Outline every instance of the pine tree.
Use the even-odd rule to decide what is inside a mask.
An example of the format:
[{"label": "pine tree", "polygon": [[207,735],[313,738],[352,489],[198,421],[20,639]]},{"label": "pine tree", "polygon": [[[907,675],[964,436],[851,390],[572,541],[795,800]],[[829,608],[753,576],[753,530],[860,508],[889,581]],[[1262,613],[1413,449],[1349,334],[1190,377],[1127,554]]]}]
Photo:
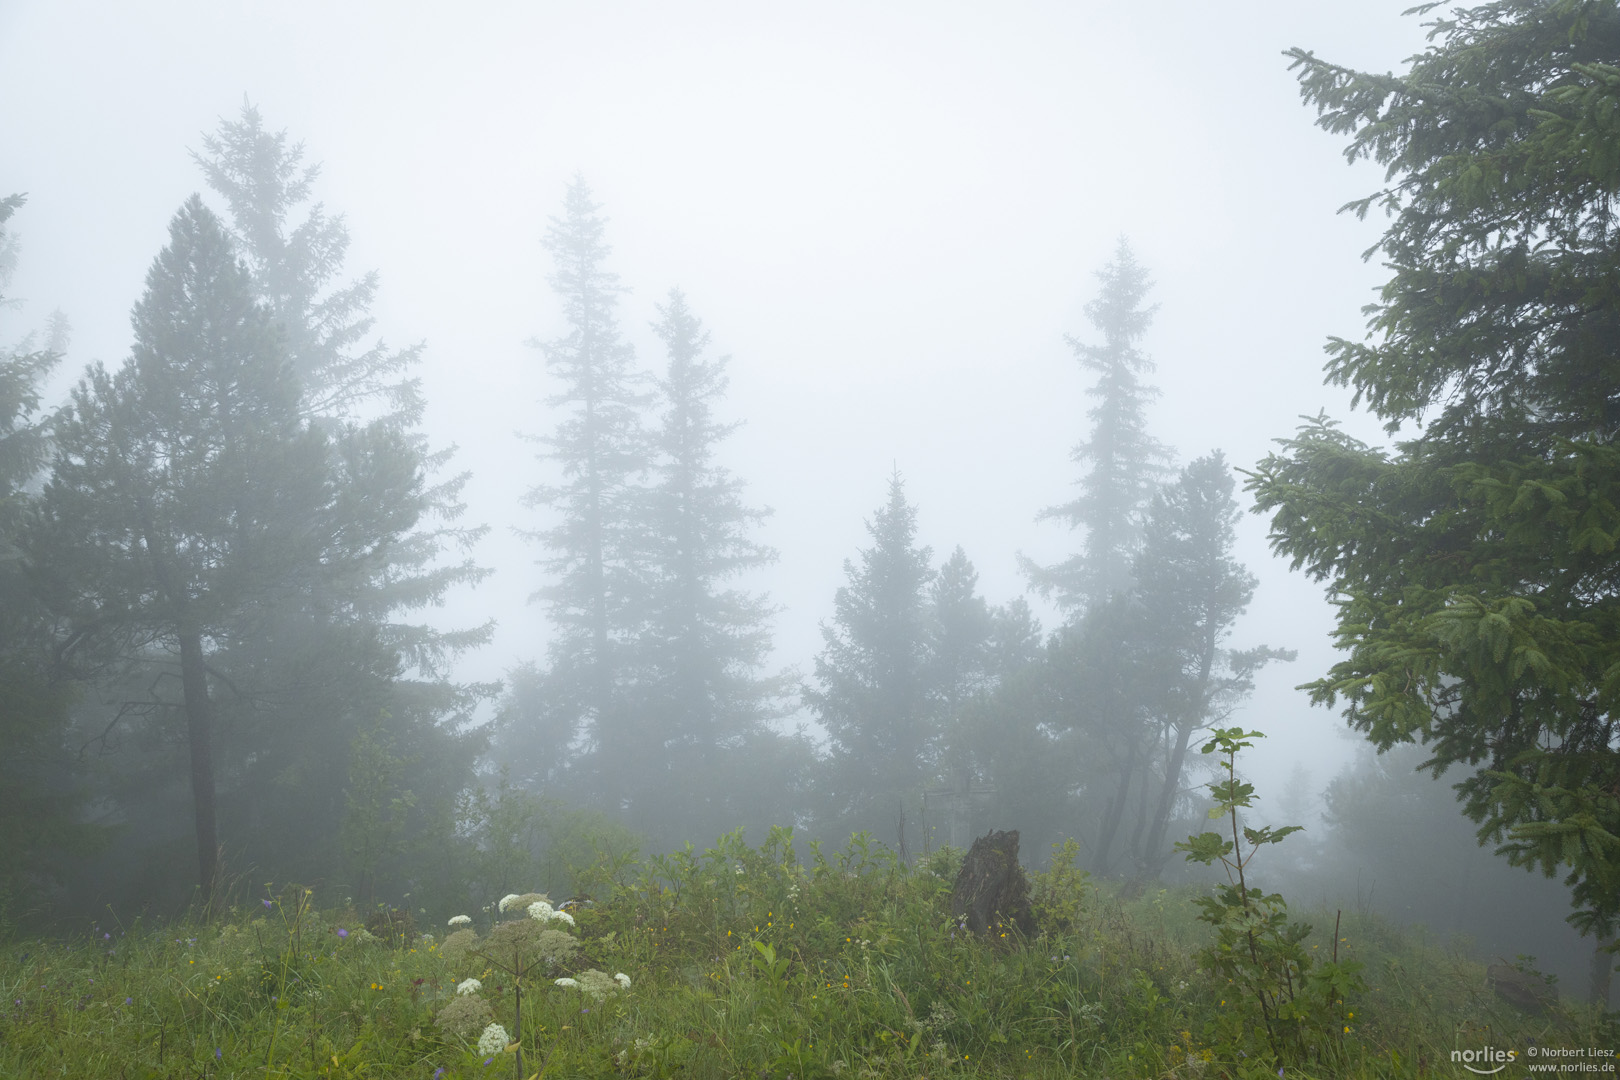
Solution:
[{"label": "pine tree", "polygon": [[534,774],[536,761],[569,752],[576,738],[583,738],[584,751],[573,770],[576,787],[615,814],[628,808],[641,731],[623,689],[635,681],[635,642],[647,623],[646,537],[644,481],[652,462],[640,415],[648,400],[631,346],[620,336],[617,303],[625,289],[607,266],[606,224],[583,179],[576,176],[567,190],[562,217],[553,219],[544,242],[557,264],[550,283],[561,301],[569,332],[558,338],[535,343],[559,388],[547,404],[567,411],[551,435],[538,439],[560,476],[560,483],[536,485],[529,494],[528,505],[547,508],[560,518],[556,524],[529,534],[547,553],[539,562],[552,580],[537,592],[555,628],[546,680],[552,721],[544,726],[562,745],[534,745],[526,718],[509,710],[503,757],[515,761],[518,776]]},{"label": "pine tree", "polygon": [[[148,272],[145,294],[134,310],[135,345],[130,359],[114,374],[98,364],[87,373],[56,420],[56,452],[32,545],[49,558],[61,595],[75,597],[67,647],[101,643],[129,655],[158,649],[177,672],[190,775],[201,896],[213,901],[219,856],[211,655],[286,594],[308,593],[323,566],[343,567],[355,553],[346,549],[345,501],[328,465],[329,441],[300,418],[298,391],[278,335],[216,217],[193,195],[170,224],[170,241]],[[409,489],[416,477],[378,456],[367,486],[374,493]]]},{"label": "pine tree", "polygon": [[1098,297],[1086,306],[1087,316],[1104,338],[1101,345],[1087,345],[1071,337],[1067,339],[1081,365],[1097,374],[1097,382],[1088,393],[1098,402],[1090,411],[1092,434],[1073,448],[1072,460],[1090,468],[1078,483],[1081,492],[1070,502],[1043,510],[1037,520],[1056,520],[1087,531],[1083,550],[1055,566],[1041,567],[1027,559],[1020,560],[1035,589],[1072,613],[1131,589],[1131,562],[1139,536],[1141,514],[1159,481],[1169,453],[1146,432],[1145,407],[1157,394],[1139,380],[1152,366],[1136,345],[1150,325],[1154,309],[1141,306],[1152,283],[1122,237],[1112,262],[1098,274],[1102,286]]},{"label": "pine tree", "polygon": [[349,560],[350,575],[328,577],[307,604],[282,603],[249,634],[240,635],[216,662],[236,690],[221,703],[222,749],[232,754],[237,796],[226,805],[253,840],[245,854],[292,875],[325,876],[339,855],[336,821],[350,812],[344,796],[350,754],[374,735],[409,750],[406,779],[420,806],[411,828],[420,832],[429,807],[447,816],[480,741],[454,732],[488,688],[457,685],[446,676],[449,660],[489,639],[493,624],[448,633],[407,617],[488,575],[464,554],[487,530],[462,526],[464,473],[443,476],[455,449],[432,450],[419,428],[424,406],[412,370],[422,357],[422,345],[396,350],[373,336],[377,273],[341,282],[350,240],[343,218],[312,202],[320,166],[303,164],[304,147],[266,129],[257,109],[245,103],[239,120],[222,122],[193,157],[228,209],[232,237],[282,341],[298,389],[300,414],[353,453],[334,457],[343,490],[362,491],[361,478],[379,455],[393,456],[393,469],[418,474],[421,482],[392,495],[368,491],[348,505],[354,536],[374,547],[368,557]]},{"label": "pine tree", "polygon": [[[333,286],[346,260],[350,240],[342,215],[328,216],[322,203],[310,204],[321,166],[303,164],[304,144],[289,142],[285,132],[268,132],[256,107],[244,102],[239,121],[222,121],[217,131],[203,137],[203,152],[192,155],[211,188],[225,199],[237,252],[250,271],[259,294],[282,329],[284,345],[302,390],[304,411],[310,416],[339,420],[376,408],[410,426],[420,419],[422,403],[417,382],[405,376],[420,361],[422,345],[393,351],[381,339],[368,346],[363,344],[373,325],[369,312],[378,291],[378,275],[373,271],[354,281]],[[291,219],[305,207],[301,222]]]},{"label": "pine tree", "polygon": [[644,677],[642,714],[649,729],[638,741],[644,759],[633,769],[638,791],[632,825],[654,838],[707,842],[744,820],[759,820],[763,807],[742,800],[754,755],[767,760],[776,735],[766,724],[785,688],[785,679],[761,674],[771,649],[769,600],[729,586],[739,575],[774,562],[776,553],[752,540],[749,534],[770,512],[747,508],[742,499],[742,482],[714,460],[717,447],[738,425],[717,421],[713,409],[726,390],[728,358],[705,359],[708,335],[678,290],[672,290],[653,328],[666,347],[667,370],[658,387],[663,421],[657,436],[656,484],[648,494],[651,532],[647,556],[647,628],[639,662]]},{"label": "pine tree", "polygon": [[935,770],[938,751],[930,682],[926,591],[934,577],[930,549],[916,546],[916,510],[907,503],[898,471],[891,478],[887,502],[867,525],[873,544],[859,553],[859,564],[845,561],[847,584],[836,592],[834,624],[821,627],[825,647],[814,663],[816,686],[805,688],[804,699],[828,733],[831,744],[824,789],[836,827],[890,835],[903,798],[914,795]]},{"label": "pine tree", "polygon": [[1347,721],[1381,749],[1421,741],[1436,775],[1455,765],[1465,776],[1456,787],[1480,834],[1515,864],[1567,875],[1580,929],[1606,937],[1620,927],[1620,770],[1615,673],[1620,670],[1620,604],[1615,587],[1620,516],[1619,318],[1613,193],[1620,182],[1612,119],[1620,102],[1620,13],[1613,4],[1504,0],[1453,11],[1436,24],[1429,48],[1401,75],[1367,75],[1294,51],[1303,94],[1330,132],[1352,135],[1348,157],[1374,159],[1386,168],[1390,184],[1351,208],[1382,207],[1392,218],[1377,248],[1392,273],[1370,313],[1367,341],[1331,340],[1328,378],[1352,388],[1393,433],[1412,423],[1417,433],[1388,450],[1365,445],[1320,417],[1258,466],[1250,483],[1259,509],[1271,512],[1274,547],[1325,585],[1338,606],[1337,643],[1348,655],[1310,689],[1321,704],[1345,703]]}]

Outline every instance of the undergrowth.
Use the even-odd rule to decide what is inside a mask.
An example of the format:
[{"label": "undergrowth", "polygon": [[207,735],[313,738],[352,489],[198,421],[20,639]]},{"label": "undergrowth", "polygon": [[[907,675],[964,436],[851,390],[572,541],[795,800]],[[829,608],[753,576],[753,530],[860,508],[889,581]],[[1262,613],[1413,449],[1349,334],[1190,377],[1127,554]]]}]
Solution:
[{"label": "undergrowth", "polygon": [[[1039,936],[976,939],[950,918],[948,896],[962,854],[943,850],[910,867],[861,836],[842,852],[797,851],[780,828],[756,849],[734,833],[703,854],[688,851],[639,863],[608,859],[593,869],[591,899],[562,904],[578,947],[567,970],[620,974],[622,980],[593,995],[589,981],[526,976],[521,988],[485,946],[442,953],[450,913],[314,910],[304,889],[284,888],[210,923],[105,925],[74,941],[16,940],[0,944],[0,1076],[117,1078],[400,1077],[444,1080],[515,1075],[520,1048],[525,1077],[746,1077],[769,1080],[827,1077],[1150,1077],[1463,1075],[1450,1052],[1479,1046],[1615,1046],[1614,1018],[1568,1003],[1539,1018],[1518,1012],[1489,993],[1481,965],[1414,939],[1365,914],[1345,914],[1333,938],[1334,912],[1309,914],[1301,951],[1360,963],[1367,988],[1341,1004],[1344,1029],[1328,1050],[1303,1058],[1278,1059],[1263,1030],[1235,1042],[1231,1021],[1242,990],[1201,960],[1215,936],[1198,918],[1209,889],[1150,890],[1135,896],[1078,872],[1072,842],[1055,850],[1050,869],[1032,877]],[[471,979],[511,1046],[479,1050],[477,1035],[437,1021]],[[476,942],[496,942],[504,914],[494,909],[470,916]]]}]

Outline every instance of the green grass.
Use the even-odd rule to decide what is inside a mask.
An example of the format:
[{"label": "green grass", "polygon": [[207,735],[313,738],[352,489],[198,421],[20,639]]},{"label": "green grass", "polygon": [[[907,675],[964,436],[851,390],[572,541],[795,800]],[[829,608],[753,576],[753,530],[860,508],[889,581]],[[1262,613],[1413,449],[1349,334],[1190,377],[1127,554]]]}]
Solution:
[{"label": "green grass", "polygon": [[[1483,966],[1365,916],[1345,916],[1333,941],[1333,912],[1312,914],[1311,948],[1362,961],[1369,990],[1341,1006],[1343,1030],[1315,1034],[1300,1060],[1272,1060],[1255,1013],[1198,969],[1195,952],[1208,940],[1188,890],[1151,891],[1130,899],[1063,866],[1034,880],[1040,937],[977,940],[954,925],[947,911],[954,856],[944,852],[911,869],[859,844],[830,858],[795,859],[780,832],[759,850],[728,837],[717,850],[606,871],[594,904],[574,906],[582,958],[523,984],[524,1076],[571,1077],[1142,1077],[1345,1076],[1466,1075],[1449,1053],[1482,1046],[1615,1046],[1614,1020],[1569,1003],[1538,1019],[1516,1011],[1486,990]],[[451,965],[409,925],[384,926],[352,909],[314,911],[293,888],[208,924],[105,926],[77,941],[16,940],[0,945],[0,1077],[251,1077],[507,1077],[515,1072],[516,1054],[482,1054],[433,1022],[461,978],[478,977],[497,1020],[511,1030],[515,989],[497,969]],[[633,985],[598,1002],[551,981],[590,967],[629,974]],[[442,940],[449,911],[417,915]],[[485,933],[495,913],[468,913]]]}]

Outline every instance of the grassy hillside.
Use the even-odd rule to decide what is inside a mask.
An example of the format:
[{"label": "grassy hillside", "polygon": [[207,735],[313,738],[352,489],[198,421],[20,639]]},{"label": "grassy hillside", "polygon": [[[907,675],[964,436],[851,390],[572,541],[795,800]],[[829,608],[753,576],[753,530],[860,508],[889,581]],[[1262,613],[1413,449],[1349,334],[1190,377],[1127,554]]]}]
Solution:
[{"label": "grassy hillside", "polygon": [[[491,1021],[521,1040],[523,1077],[1068,1077],[1463,1076],[1452,1049],[1616,1046],[1615,1020],[1567,1002],[1536,1018],[1503,1002],[1487,989],[1484,968],[1446,950],[1414,942],[1371,918],[1344,915],[1335,942],[1329,912],[1299,944],[1308,953],[1359,961],[1368,988],[1343,1000],[1317,1002],[1300,1037],[1274,1051],[1257,1004],[1202,969],[1198,952],[1212,939],[1187,889],[1126,897],[1072,869],[1072,846],[1032,881],[1040,935],[975,938],[951,920],[948,899],[959,855],[944,851],[911,868],[860,842],[829,858],[812,849],[800,859],[781,830],[757,850],[732,836],[708,853],[602,868],[596,899],[565,906],[574,923],[530,919],[526,901],[506,912],[473,912],[466,933],[445,925],[454,912],[314,910],[304,889],[289,886],[204,925],[103,925],[72,943],[22,939],[0,945],[0,1077],[411,1077],[426,1080],[518,1075],[518,1046],[477,1048]],[[532,965],[520,984],[502,967]]]}]

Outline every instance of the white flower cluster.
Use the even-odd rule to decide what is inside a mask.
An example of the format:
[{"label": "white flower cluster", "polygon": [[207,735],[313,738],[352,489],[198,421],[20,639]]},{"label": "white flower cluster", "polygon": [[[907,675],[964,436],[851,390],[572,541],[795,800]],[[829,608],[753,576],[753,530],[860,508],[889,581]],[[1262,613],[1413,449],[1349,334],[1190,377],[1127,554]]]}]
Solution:
[{"label": "white flower cluster", "polygon": [[456,993],[459,995],[469,995],[474,994],[481,990],[482,986],[481,981],[476,978],[468,978],[456,986]]},{"label": "white flower cluster", "polygon": [[508,894],[499,901],[498,909],[503,912],[510,906],[521,898],[519,894]]},{"label": "white flower cluster", "polygon": [[470,925],[472,921],[470,917],[466,915],[458,915],[448,919],[448,925],[453,927]]},{"label": "white flower cluster", "polygon": [[485,1029],[478,1042],[478,1049],[480,1053],[493,1054],[504,1051],[510,1042],[509,1036],[504,1028],[498,1023],[491,1023]]},{"label": "white flower cluster", "polygon": [[567,912],[554,909],[546,900],[538,900],[528,906],[527,912],[530,917],[539,921],[564,921],[570,926],[576,926],[574,918]]},{"label": "white flower cluster", "polygon": [[578,979],[566,977],[553,980],[556,986],[579,990],[597,1001],[603,1000],[612,992],[619,990],[628,990],[631,985],[631,979],[627,974],[620,972],[610,978],[606,973],[595,969],[588,969]]}]

